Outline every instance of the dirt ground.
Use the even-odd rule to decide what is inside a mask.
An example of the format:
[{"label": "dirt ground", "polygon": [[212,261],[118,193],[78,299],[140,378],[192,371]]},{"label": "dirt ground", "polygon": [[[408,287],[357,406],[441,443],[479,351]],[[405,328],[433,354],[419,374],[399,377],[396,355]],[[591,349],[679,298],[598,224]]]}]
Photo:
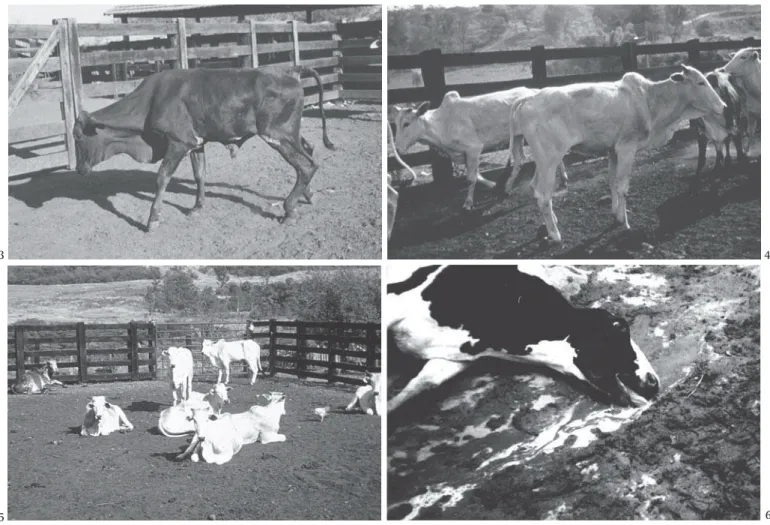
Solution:
[{"label": "dirt ground", "polygon": [[[397,420],[388,419],[388,513],[390,519],[516,520],[555,519],[577,520],[664,519],[758,519],[760,511],[760,467],[759,266],[635,266],[629,267],[595,267],[589,282],[571,299],[578,306],[601,305],[629,319],[632,336],[660,376],[661,393],[649,406],[637,408],[611,407],[589,398],[581,387],[556,374],[493,362],[483,363],[452,381]],[[397,381],[402,387],[409,374]]]},{"label": "dirt ground", "polygon": [[[222,466],[173,460],[188,444],[188,439],[163,437],[156,429],[159,412],[170,404],[171,396],[165,381],[99,384],[70,387],[39,396],[9,396],[8,514],[11,519],[41,520],[100,519],[123,520],[243,520],[344,520],[379,520],[381,515],[380,418],[340,411],[352,398],[353,386],[327,386],[323,383],[301,382],[293,379],[260,377],[252,388],[241,378],[230,393],[232,403],[225,408],[225,412],[245,412],[258,394],[277,390],[287,394],[286,413],[281,422],[281,432],[288,437],[285,443],[247,445],[228,463]],[[79,432],[88,398],[103,394],[122,408],[135,428],[132,432],[96,438],[80,437]],[[330,404],[332,412],[320,423],[312,408]],[[195,382],[194,389],[200,391],[210,388],[209,384]]]},{"label": "dirt ground", "polygon": [[476,185],[476,209],[469,213],[461,210],[467,186],[464,180],[455,180],[442,189],[430,184],[401,189],[396,221],[388,249],[390,259],[476,258],[527,259],[565,258],[570,259],[598,258],[603,259],[754,259],[760,256],[760,145],[758,139],[749,152],[753,159],[749,165],[718,173],[711,172],[715,157],[714,149],[709,147],[705,172],[698,181],[694,177],[697,160],[697,143],[690,140],[673,142],[662,148],[637,154],[632,172],[628,201],[630,232],[617,227],[610,211],[607,160],[601,159],[567,167],[570,184],[566,194],[554,198],[553,204],[562,238],[561,246],[546,241],[540,213],[529,185],[533,172],[533,165],[523,172],[512,196],[503,198],[495,192]]},{"label": "dirt ground", "polygon": [[[62,170],[11,181],[9,188],[9,256],[19,259],[169,259],[376,259],[381,257],[381,106],[369,104],[328,105],[326,109],[329,138],[338,146],[335,152],[324,148],[321,138],[321,120],[317,109],[305,109],[302,127],[303,135],[315,148],[315,157],[320,166],[309,186],[314,193],[313,206],[300,199],[297,223],[283,225],[277,220],[284,215],[282,203],[295,183],[296,172],[269,146],[257,138],[248,141],[233,160],[224,146],[215,143],[206,146],[208,175],[206,207],[196,217],[188,214],[195,201],[196,188],[190,160],[183,160],[166,191],[160,227],[150,233],[144,232],[155,190],[158,165],[140,165],[123,154],[105,161],[85,178],[72,171]],[[13,116],[25,113],[21,106]]]}]

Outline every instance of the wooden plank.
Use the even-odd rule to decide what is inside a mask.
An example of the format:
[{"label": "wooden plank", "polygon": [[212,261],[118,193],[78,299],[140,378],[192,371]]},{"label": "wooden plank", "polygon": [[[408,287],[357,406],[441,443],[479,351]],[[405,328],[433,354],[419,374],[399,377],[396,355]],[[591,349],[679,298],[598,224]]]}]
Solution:
[{"label": "wooden plank", "polygon": [[365,65],[380,66],[382,63],[382,57],[378,55],[374,55],[370,56],[345,56],[339,57],[340,62],[339,62],[341,66],[358,66]]},{"label": "wooden plank", "polygon": [[8,109],[9,118],[21,100],[28,89],[36,79],[44,64],[48,59],[60,39],[60,28],[56,27],[51,32],[44,44],[40,48],[31,62],[28,68],[17,82],[9,96]]},{"label": "wooden plank", "polygon": [[73,330],[73,331],[77,329],[77,323],[65,323],[53,325],[28,324],[24,323],[18,323],[13,326],[22,326],[25,330],[34,331],[62,331]]},{"label": "wooden plank", "polygon": [[339,48],[339,42],[337,41],[327,40],[329,41],[305,41],[299,42],[299,48],[301,51],[320,50],[328,49],[331,50],[335,50]]},{"label": "wooden plank", "polygon": [[340,57],[329,57],[325,58],[320,58],[314,59],[304,60],[302,64],[307,67],[316,68],[316,69],[326,67],[336,67],[340,65]]},{"label": "wooden plank", "polygon": [[153,36],[164,37],[168,34],[176,31],[174,23],[170,21],[169,22],[153,23],[133,22],[129,24],[111,24],[83,23],[79,24],[79,33],[83,36],[101,37],[132,36]]},{"label": "wooden plank", "polygon": [[294,20],[290,22],[292,30],[293,54],[293,61],[294,65],[300,65],[300,52],[298,30],[298,22]]},{"label": "wooden plank", "polygon": [[381,85],[382,79],[382,75],[380,71],[375,73],[344,73],[340,74],[340,81],[345,82],[375,82]]},{"label": "wooden plank", "polygon": [[342,49],[354,49],[361,48],[370,49],[370,47],[378,38],[373,38],[366,37],[368,38],[359,38],[345,39],[339,42],[339,47]]},{"label": "wooden plank", "polygon": [[[24,370],[25,358],[25,334],[23,326],[16,326],[14,330],[15,336],[15,346],[16,368],[17,371],[22,371]],[[17,373],[17,377],[19,377],[18,372]]]},{"label": "wooden plank", "polygon": [[259,65],[258,50],[258,46],[256,28],[256,23],[253,19],[249,19],[249,44],[251,56],[251,67],[256,69]]},{"label": "wooden plank", "polygon": [[[129,371],[133,380],[138,380],[138,343],[137,324],[133,321],[129,323],[128,333],[129,337],[130,365]],[[182,22],[180,25],[180,43],[187,40],[183,29],[184,23],[182,18],[179,18]],[[186,59],[183,63],[186,65]]]},{"label": "wooden plank", "polygon": [[367,330],[367,347],[366,368],[369,369],[374,367],[378,356],[377,349],[379,345],[379,341],[377,339],[377,330],[373,327],[369,327]]},{"label": "wooden plank", "polygon": [[356,90],[344,89],[340,91],[340,97],[345,100],[362,100],[382,102],[382,90]]},{"label": "wooden plank", "polygon": [[531,50],[513,50],[511,51],[498,51],[479,53],[449,53],[443,55],[445,67],[473,66],[504,63],[510,63],[529,62],[533,59]]},{"label": "wooden plank", "polygon": [[[120,373],[118,374],[94,374],[89,376],[90,378],[89,382],[108,382],[124,380],[132,380],[131,374],[127,373]],[[147,373],[143,373],[139,375],[138,380],[146,380],[153,379],[151,375]]]},{"label": "wooden plank", "polygon": [[29,337],[29,332],[27,332],[27,341],[28,343],[37,345],[42,344],[71,344],[77,342],[77,337]]},{"label": "wooden plank", "polygon": [[[329,91],[324,91],[324,102],[327,102],[339,99],[340,97],[340,92],[336,90]],[[319,96],[320,95],[316,94],[305,96],[304,101],[305,106],[319,104]]]},{"label": "wooden plank", "polygon": [[87,97],[100,97],[105,96],[127,94],[133,92],[141,83],[145,79],[141,79],[137,80],[134,80],[86,84],[83,88],[83,94]]},{"label": "wooden plank", "polygon": [[[340,75],[336,73],[331,73],[333,74],[320,75],[322,85],[334,83],[338,82],[339,76]],[[317,81],[312,77],[300,79],[300,83],[303,88],[313,87],[317,87]]]},{"label": "wooden plank", "polygon": [[69,169],[74,169],[77,163],[74,136],[66,131],[74,128],[77,112],[77,107],[75,104],[75,84],[74,75],[81,76],[81,69],[74,70],[74,53],[72,47],[73,43],[70,34],[72,26],[69,19],[61,19],[59,22],[59,28],[61,32],[60,45],[60,61],[63,96],[63,108],[65,132],[65,139],[67,154],[67,164]]},{"label": "wooden plank", "polygon": [[10,128],[8,131],[8,136],[9,144],[12,144],[38,140],[50,137],[54,137],[64,134],[65,130],[65,126],[63,121],[55,122]]},{"label": "wooden plank", "polygon": [[50,36],[51,32],[54,30],[55,26],[51,25],[36,25],[24,24],[24,25],[8,24],[8,35],[9,39],[20,38],[32,38],[45,39]]},{"label": "wooden plank", "polygon": [[222,58],[235,58],[249,55],[251,51],[251,47],[248,45],[233,45],[229,46],[189,48],[188,55],[191,58],[201,59]]},{"label": "wooden plank", "polygon": [[81,53],[81,66],[87,66],[104,65],[125,62],[151,62],[178,59],[178,50],[176,48],[168,49],[128,50],[104,51]]},{"label": "wooden plank", "polygon": [[78,358],[79,380],[84,383],[88,381],[88,375],[87,371],[88,365],[88,357],[86,349],[87,344],[86,342],[85,323],[80,322],[77,327],[77,342]]},{"label": "wooden plank", "polygon": [[276,341],[277,321],[273,319],[270,320],[269,330],[271,334],[269,342],[269,358],[270,374],[272,375],[276,374],[274,369],[276,361],[277,354],[276,353]]},{"label": "wooden plank", "polygon": [[185,19],[180,17],[176,19],[176,23],[177,37],[176,42],[178,55],[177,56],[178,63],[177,68],[182,69],[188,69],[188,57],[187,34],[186,30]]},{"label": "wooden plank", "polygon": [[[75,19],[68,19],[67,23],[70,53],[70,64],[73,72],[72,79],[73,92],[72,94],[74,102],[75,116],[77,117],[82,106],[82,70],[80,58],[80,49],[78,27],[77,23]],[[66,127],[66,132],[68,136],[71,134],[72,127]],[[62,82],[62,89],[64,89],[64,85]],[[71,167],[74,167],[74,163]]]}]

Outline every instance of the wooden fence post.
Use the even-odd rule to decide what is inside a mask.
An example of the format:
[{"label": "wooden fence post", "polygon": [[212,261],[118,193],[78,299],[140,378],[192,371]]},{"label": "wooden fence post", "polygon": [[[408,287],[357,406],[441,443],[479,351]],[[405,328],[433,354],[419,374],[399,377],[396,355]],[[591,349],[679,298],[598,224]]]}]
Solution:
[{"label": "wooden fence post", "polygon": [[328,374],[329,376],[327,381],[330,383],[334,383],[336,379],[337,371],[336,365],[338,353],[338,346],[342,348],[342,343],[339,339],[341,339],[343,330],[341,323],[338,323],[335,329],[335,335],[338,339],[337,341],[331,342],[328,347]]},{"label": "wooden fence post", "polygon": [[82,83],[76,21],[72,19],[57,19],[60,35],[59,41],[60,53],[60,62],[63,98],[62,102],[65,125],[65,141],[67,152],[69,169],[74,169],[77,163],[74,138],[72,131],[81,103]]},{"label": "wooden fence post", "polygon": [[25,371],[25,335],[24,328],[20,326],[15,326],[15,341],[16,363],[16,378],[20,377]]},{"label": "wooden fence post", "polygon": [[148,328],[148,342],[151,347],[149,354],[149,373],[153,379],[157,379],[157,331],[155,321],[150,321]]},{"label": "wooden fence post", "polygon": [[743,40],[743,47],[759,47],[759,44],[757,40],[753,37],[748,37]]},{"label": "wooden fence post", "polygon": [[303,373],[306,368],[305,359],[306,359],[304,343],[305,345],[305,331],[306,327],[302,321],[297,321],[296,344],[296,360],[297,374],[299,379],[303,379]]},{"label": "wooden fence post", "polygon": [[251,51],[251,68],[258,68],[259,64],[258,51],[258,47],[256,27],[256,21],[250,18],[249,22],[250,32],[248,41],[250,45]]},{"label": "wooden fence post", "polygon": [[296,20],[291,20],[292,30],[293,52],[293,61],[295,65],[300,65],[300,46],[298,34],[298,24]]},{"label": "wooden fence post", "polygon": [[621,47],[621,60],[624,73],[636,71],[638,70],[638,65],[636,53],[636,43],[628,41],[622,44]]},{"label": "wooden fence post", "polygon": [[[445,74],[444,69],[443,56],[440,49],[431,49],[423,51],[419,55],[419,60],[424,87],[431,108],[435,109],[440,106],[446,91]],[[445,184],[451,181],[453,177],[453,169],[451,160],[443,156],[438,155],[434,149],[431,164],[434,183]]]},{"label": "wooden fence post", "polygon": [[371,371],[375,368],[376,360],[376,351],[375,351],[377,342],[379,342],[376,335],[377,325],[375,324],[369,324],[366,329],[367,337],[366,335],[367,342],[366,344],[367,348],[367,352],[366,365],[367,369]]},{"label": "wooden fence post", "polygon": [[134,321],[130,321],[128,331],[129,341],[130,359],[129,372],[131,376],[131,380],[139,380],[138,357],[138,340],[137,323]]},{"label": "wooden fence post", "polygon": [[180,17],[176,19],[177,27],[177,38],[178,60],[178,64],[176,67],[180,69],[188,69],[188,55],[187,36],[185,19]]},{"label": "wooden fence post", "polygon": [[276,348],[276,343],[277,321],[274,319],[270,319],[269,324],[269,359],[270,375],[274,376],[276,372],[276,359],[277,355]]},{"label": "wooden fence post", "polygon": [[541,45],[531,47],[532,59],[532,73],[535,87],[540,88],[546,87],[547,81],[547,72],[545,54],[545,47]]},{"label": "wooden fence post", "polygon": [[88,380],[88,363],[87,356],[86,333],[85,323],[79,322],[76,327],[76,342],[78,354],[78,363],[79,381],[85,384]]},{"label": "wooden fence post", "polygon": [[700,58],[699,39],[691,39],[686,42],[688,55],[687,62],[688,65],[697,69],[700,69]]}]

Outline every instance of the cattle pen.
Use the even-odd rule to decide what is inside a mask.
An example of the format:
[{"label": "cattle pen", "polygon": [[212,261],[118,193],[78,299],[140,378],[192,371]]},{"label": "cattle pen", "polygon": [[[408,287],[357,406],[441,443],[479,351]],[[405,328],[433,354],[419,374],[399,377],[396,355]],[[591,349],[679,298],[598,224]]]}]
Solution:
[{"label": "cattle pen", "polygon": [[[72,130],[79,109],[84,99],[103,97],[116,98],[131,92],[150,74],[172,68],[256,67],[278,71],[297,65],[315,68],[321,74],[324,101],[351,100],[381,102],[380,49],[370,48],[377,38],[382,21],[340,23],[268,22],[197,23],[178,18],[165,23],[85,24],[72,19],[58,19],[56,25],[9,25],[9,39],[25,46],[10,48],[9,78],[16,81],[9,96],[9,117],[28,91],[39,94],[42,88],[57,92],[63,118],[39,124],[12,127],[9,131],[9,146],[11,154],[32,162],[15,164],[9,175],[14,176],[44,169],[75,168],[75,154]],[[305,105],[318,104],[319,97],[313,77],[301,80],[306,92]],[[96,45],[85,45],[80,40],[121,37],[122,41]],[[18,56],[22,49],[27,56]]]},{"label": "cattle pen", "polygon": [[[267,373],[325,380],[331,383],[360,384],[364,371],[379,372],[381,367],[380,326],[376,323],[317,322],[274,320],[249,321],[245,326],[241,323],[154,323],[132,322],[124,324],[91,324],[81,323],[37,325],[17,324],[8,327],[8,374],[15,378],[19,370],[33,369],[50,358],[56,360],[60,373],[56,378],[65,383],[80,383],[166,379],[167,360],[158,354],[170,346],[183,346],[193,350],[196,376],[212,379],[217,372],[199,351],[204,339],[216,340],[253,339],[260,345],[263,365]],[[234,363],[232,369],[234,378],[245,376]]]},{"label": "cattle pen", "polygon": [[[541,258],[727,259],[757,257],[760,252],[760,181],[761,159],[760,133],[748,144],[749,162],[695,176],[698,150],[694,128],[683,123],[664,146],[640,151],[630,173],[630,231],[614,227],[608,198],[607,157],[570,152],[564,157],[570,182],[567,191],[560,192],[554,204],[562,224],[571,229],[560,244],[542,242],[537,205],[526,183],[534,174],[534,162],[525,162],[518,183],[510,195],[484,189],[477,193],[477,205],[471,213],[463,213],[460,196],[468,183],[456,176],[460,170],[434,148],[416,146],[401,156],[413,168],[425,167],[434,182],[414,184],[402,174],[394,156],[388,158],[388,170],[393,172],[393,186],[399,193],[398,213],[389,243],[389,256],[396,259]],[[705,72],[727,63],[720,52],[761,46],[760,39],[746,38],[741,40],[703,41],[696,39],[670,44],[641,44],[629,41],[619,46],[560,48],[533,47],[529,49],[475,53],[446,53],[433,48],[416,55],[392,55],[388,57],[388,105],[429,102],[432,109],[439,107],[445,94],[455,90],[462,96],[473,96],[519,87],[538,88],[618,80],[627,72],[636,72],[653,81],[663,80],[680,69],[679,61]],[[486,179],[496,182],[506,176],[507,147],[485,149],[478,170]],[[410,71],[420,71],[424,85],[415,87],[410,83]]]}]

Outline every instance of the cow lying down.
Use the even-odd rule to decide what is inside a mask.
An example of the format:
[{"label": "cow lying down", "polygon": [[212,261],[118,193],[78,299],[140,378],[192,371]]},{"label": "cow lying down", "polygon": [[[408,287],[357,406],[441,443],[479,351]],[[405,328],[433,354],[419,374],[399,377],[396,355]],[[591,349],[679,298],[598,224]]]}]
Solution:
[{"label": "cow lying down", "polygon": [[26,371],[16,379],[10,390],[12,394],[39,394],[46,390],[49,385],[57,385],[65,387],[60,381],[53,379],[53,375],[58,371],[56,360],[48,360],[40,367],[34,370]]},{"label": "cow lying down", "polygon": [[365,386],[359,387],[350,403],[344,410],[351,411],[358,405],[365,414],[372,415],[379,415],[380,411],[379,405],[380,401],[380,384],[381,374],[367,371],[364,380]]},{"label": "cow lying down", "polygon": [[189,457],[193,462],[197,462],[201,457],[206,463],[225,464],[245,445],[259,441],[263,444],[286,441],[286,436],[279,433],[280,419],[285,413],[285,394],[273,391],[268,395],[262,395],[268,399],[267,406],[254,405],[247,412],[236,414],[225,413],[218,416],[212,413],[211,408],[196,408],[188,407],[188,418],[195,426],[195,433],[187,449],[175,459],[181,460]]},{"label": "cow lying down", "polygon": [[194,391],[190,393],[190,398],[180,404],[173,406],[162,411],[159,417],[158,426],[159,431],[164,435],[168,437],[180,437],[195,433],[195,428],[193,422],[188,419],[188,408],[210,409],[212,414],[220,415],[224,404],[229,403],[228,392],[230,388],[221,383],[217,383],[209,392],[205,394]]},{"label": "cow lying down", "polygon": [[81,429],[80,435],[93,437],[104,436],[116,431],[124,432],[133,430],[133,426],[129,421],[120,407],[107,401],[105,396],[93,396],[87,405],[87,409]]}]

